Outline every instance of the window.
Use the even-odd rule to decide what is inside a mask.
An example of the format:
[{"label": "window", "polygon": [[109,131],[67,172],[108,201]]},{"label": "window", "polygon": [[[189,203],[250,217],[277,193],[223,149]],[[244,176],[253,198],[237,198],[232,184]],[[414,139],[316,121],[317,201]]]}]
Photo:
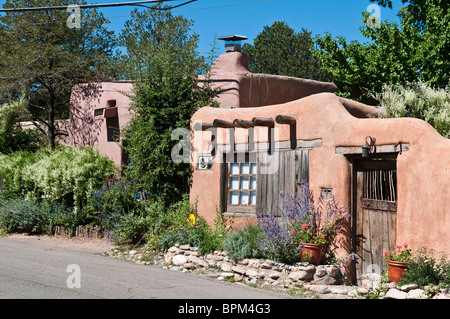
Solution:
[{"label": "window", "polygon": [[228,205],[251,206],[256,206],[256,163],[248,162],[243,163],[230,163],[228,173],[229,171],[228,182]]}]

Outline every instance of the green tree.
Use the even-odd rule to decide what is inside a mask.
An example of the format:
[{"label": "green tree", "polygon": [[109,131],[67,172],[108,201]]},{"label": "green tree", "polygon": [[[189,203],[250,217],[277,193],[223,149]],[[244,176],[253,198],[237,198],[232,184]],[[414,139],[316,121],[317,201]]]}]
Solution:
[{"label": "green tree", "polygon": [[[386,21],[380,23],[379,27],[373,27],[366,23],[369,16],[368,12],[363,13],[363,19],[364,24],[361,28],[361,34],[371,41],[364,43],[353,41],[348,44],[344,37],[339,36],[334,38],[328,33],[315,39],[318,49],[318,54],[325,70],[331,74],[333,81],[347,91],[351,88],[365,88],[366,92],[360,99],[365,101],[375,93],[381,92],[384,84],[404,84],[420,80],[431,86],[443,87],[449,83],[450,66],[448,58],[450,54],[450,40],[448,36],[450,29],[450,15],[447,2],[436,0],[414,0],[410,1],[402,0],[404,6],[399,10],[400,25]],[[381,5],[392,7],[392,2],[383,0],[375,1]]]},{"label": "green tree", "polygon": [[265,26],[262,32],[258,34],[254,41],[253,45],[247,43],[243,45],[242,52],[248,56],[249,62],[249,70],[255,73],[261,73],[291,76],[295,77],[319,80],[328,80],[327,74],[321,70],[319,59],[314,54],[314,43],[311,36],[311,33],[304,29],[300,32],[296,32],[283,21],[276,21],[270,26]]},{"label": "green tree", "polygon": [[[86,82],[94,82],[107,79],[111,72],[111,65],[110,60],[115,44],[114,33],[106,29],[105,25],[109,21],[95,9],[83,9],[80,27],[69,28],[67,21],[70,14],[64,10],[46,10],[22,12],[6,12],[0,18],[0,103],[25,97],[30,118],[38,129],[47,137],[48,143],[51,147],[55,148],[55,137],[65,134],[57,129],[55,120],[68,118],[71,89],[75,84]],[[6,0],[2,7],[9,8],[64,5],[75,4],[86,4],[84,0],[71,1],[67,0]]]},{"label": "green tree", "polygon": [[16,101],[0,105],[0,153],[7,154],[23,150],[36,150],[40,144],[40,140],[36,131],[22,128],[19,122],[22,117],[23,119],[23,114],[27,114],[26,108],[26,104],[23,97]]},{"label": "green tree", "polygon": [[[198,36],[191,32],[192,22],[180,16],[175,16],[168,10],[159,10],[151,9],[143,11],[133,10],[120,37],[120,41],[127,49],[127,54],[122,58],[129,62],[128,76],[135,81],[135,88],[132,97],[133,102],[131,106],[132,119],[126,129],[124,136],[126,141],[124,149],[130,154],[132,169],[129,176],[140,189],[146,189],[151,197],[161,196],[167,203],[182,199],[182,193],[188,191],[191,173],[190,163],[175,163],[171,156],[173,147],[180,142],[171,139],[173,131],[178,128],[189,129],[191,116],[200,107],[210,104],[215,91],[206,83],[199,85],[198,77],[205,69],[204,59],[197,54]],[[190,145],[190,136],[187,136],[186,145]]]}]

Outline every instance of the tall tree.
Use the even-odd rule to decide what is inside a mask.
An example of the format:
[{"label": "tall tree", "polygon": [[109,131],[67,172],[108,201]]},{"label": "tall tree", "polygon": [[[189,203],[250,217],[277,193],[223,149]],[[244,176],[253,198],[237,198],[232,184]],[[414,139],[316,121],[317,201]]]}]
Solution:
[{"label": "tall tree", "polygon": [[[17,100],[21,97],[26,97],[30,119],[40,131],[47,136],[48,143],[53,149],[55,146],[55,138],[65,133],[58,130],[55,120],[68,118],[71,89],[76,84],[86,82],[94,82],[107,79],[111,72],[111,65],[110,61],[115,45],[114,33],[107,30],[105,25],[109,21],[95,9],[83,9],[79,28],[73,24],[67,23],[70,14],[64,10],[46,10],[22,12],[8,12],[0,16],[0,98],[4,101]],[[85,4],[85,0],[8,0],[4,3],[3,8],[16,8],[50,6],[76,4]]]},{"label": "tall tree", "polygon": [[270,26],[264,26],[263,31],[259,33],[252,44],[245,43],[241,51],[249,57],[249,70],[255,73],[262,73],[289,76],[319,80],[327,80],[328,76],[320,67],[320,61],[314,54],[314,43],[310,34],[312,33],[303,28],[301,32],[297,32],[282,21],[276,21]]},{"label": "tall tree", "polygon": [[[382,91],[384,84],[405,84],[419,80],[429,85],[437,87],[445,87],[450,81],[450,65],[449,61],[450,51],[450,15],[448,2],[439,0],[402,0],[404,6],[399,10],[400,24],[384,21],[377,27],[366,23],[369,16],[368,12],[363,13],[363,19],[364,24],[361,28],[362,35],[371,40],[365,43],[354,41],[349,43],[341,36],[334,38],[328,33],[315,39],[319,49],[319,53],[324,69],[331,74],[334,82],[344,88],[367,88],[366,94],[362,95],[362,100]],[[383,0],[373,1],[385,6],[392,6],[392,2]]]},{"label": "tall tree", "polygon": [[[159,7],[143,11],[133,10],[120,37],[120,43],[128,49],[122,60],[128,61],[127,77],[135,80],[135,87],[132,97],[132,119],[125,131],[125,148],[131,159],[132,169],[129,174],[134,182],[142,189],[147,189],[151,197],[160,196],[168,203],[181,199],[182,194],[188,191],[191,173],[188,153],[187,161],[178,163],[172,159],[173,149],[180,143],[178,135],[172,140],[172,133],[177,129],[184,129],[184,132],[189,132],[190,120],[194,112],[200,107],[211,103],[214,92],[207,83],[199,85],[198,76],[205,71],[205,61],[198,53],[198,36],[191,30],[192,22],[180,16],[175,16],[168,10],[159,10]],[[187,134],[185,142],[188,150],[190,148],[190,134]]]}]

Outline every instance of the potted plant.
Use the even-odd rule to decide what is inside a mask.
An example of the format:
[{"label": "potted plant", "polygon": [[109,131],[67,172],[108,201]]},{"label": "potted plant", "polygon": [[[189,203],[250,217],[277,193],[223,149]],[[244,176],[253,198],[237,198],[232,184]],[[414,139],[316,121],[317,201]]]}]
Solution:
[{"label": "potted plant", "polygon": [[321,233],[316,234],[317,230],[315,227],[310,227],[306,224],[302,224],[301,229],[297,231],[295,230],[291,231],[291,235],[293,235],[297,239],[294,241],[298,243],[298,248],[300,252],[301,260],[310,262],[315,265],[320,265],[322,258],[322,253],[323,247],[327,242],[325,235]]},{"label": "potted plant", "polygon": [[407,267],[412,255],[407,243],[402,244],[404,245],[397,245],[394,251],[385,251],[384,255],[388,265],[388,277],[390,282],[399,282],[401,278],[405,277],[404,272],[407,268]]}]

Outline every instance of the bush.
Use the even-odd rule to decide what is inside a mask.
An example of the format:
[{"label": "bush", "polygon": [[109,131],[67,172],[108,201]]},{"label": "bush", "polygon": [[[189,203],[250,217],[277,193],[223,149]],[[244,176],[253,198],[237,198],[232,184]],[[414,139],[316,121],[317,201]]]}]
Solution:
[{"label": "bush", "polygon": [[52,218],[51,214],[45,206],[37,204],[34,200],[27,200],[20,198],[12,198],[5,201],[3,201],[0,207],[0,227],[8,233],[15,232],[38,233],[51,233],[51,222]]},{"label": "bush", "polygon": [[230,232],[225,236],[223,243],[223,250],[226,251],[230,258],[236,261],[241,260],[247,258],[261,258],[265,257],[265,256],[258,246],[257,239],[261,234],[261,230],[258,226],[252,225],[247,225],[247,226],[236,231]]},{"label": "bush", "polygon": [[50,204],[45,202],[40,204],[44,208],[46,208],[50,215],[49,226],[50,231],[54,226],[64,226],[67,230],[69,234],[73,234],[77,226],[86,224],[90,221],[85,215],[80,212],[77,212],[74,208],[67,205],[63,203],[58,203]]},{"label": "bush", "polygon": [[115,167],[113,162],[93,149],[88,147],[81,149],[68,146],[63,146],[53,150],[46,148],[40,149],[36,153],[22,152],[14,153],[8,156],[0,154],[0,181],[4,192],[38,200],[45,200],[53,203],[60,202],[66,203],[70,206],[80,207],[86,203],[87,199],[93,191],[101,187],[104,182],[115,173]]},{"label": "bush", "polygon": [[0,227],[8,233],[15,232],[22,232],[40,234],[51,234],[54,226],[64,226],[72,234],[76,227],[80,225],[86,224],[86,220],[83,214],[76,213],[73,208],[61,203],[51,204],[47,202],[39,202],[33,199],[25,199],[18,197],[4,198],[0,206]]},{"label": "bush", "polygon": [[435,89],[421,82],[415,82],[405,86],[397,85],[385,85],[382,92],[376,96],[384,110],[381,115],[388,118],[411,117],[422,119],[431,124],[443,137],[450,138],[450,86],[440,89]]},{"label": "bush", "polygon": [[197,227],[184,227],[175,231],[171,231],[167,230],[161,233],[161,237],[160,246],[162,250],[166,250],[172,246],[176,244],[184,245],[188,244],[194,247],[199,247],[202,240],[203,230]]},{"label": "bush", "polygon": [[105,184],[98,190],[93,192],[91,196],[88,199],[86,204],[83,208],[83,212],[88,216],[94,218],[99,225],[107,229],[113,229],[117,224],[120,217],[131,213],[140,214],[144,211],[144,207],[138,199],[135,190],[130,182],[119,180]]},{"label": "bush", "polygon": [[433,250],[429,250],[423,246],[416,251],[408,264],[408,266],[404,273],[406,277],[402,278],[399,283],[399,285],[414,283],[422,287],[430,285],[438,285],[450,288],[450,265],[446,258],[445,254],[441,254],[441,258],[437,259]]}]

